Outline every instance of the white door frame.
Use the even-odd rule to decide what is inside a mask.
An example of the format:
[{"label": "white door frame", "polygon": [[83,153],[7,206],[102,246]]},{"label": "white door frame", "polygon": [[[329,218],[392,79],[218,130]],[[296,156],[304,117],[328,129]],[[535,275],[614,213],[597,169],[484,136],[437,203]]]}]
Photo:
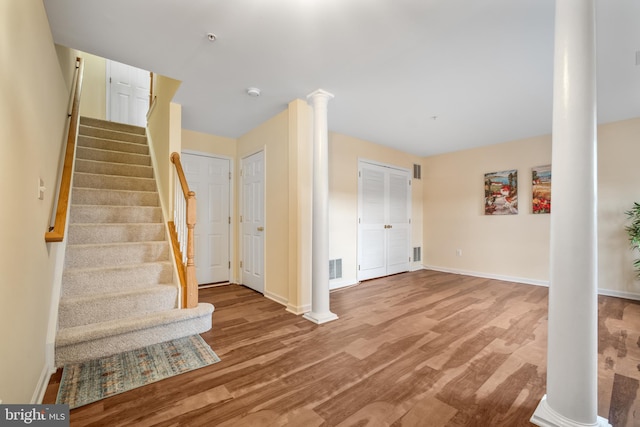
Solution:
[{"label": "white door frame", "polygon": [[[229,181],[229,204],[230,202],[229,210],[229,214],[232,219],[229,229],[229,260],[232,267],[236,265],[235,246],[235,240],[233,237],[236,235],[237,221],[233,220],[235,217],[235,193],[233,190],[235,187],[235,175],[234,171],[235,165],[232,157],[193,150],[183,150],[180,151],[185,154],[196,155],[211,158],[215,158],[229,161],[229,168],[231,174],[231,178]],[[235,268],[230,268],[229,275],[229,283],[237,283],[235,275]],[[196,201],[197,199],[197,193],[196,195]]]},{"label": "white door frame", "polygon": [[[406,172],[409,180],[408,199],[408,206],[407,206],[409,218],[408,227],[407,252],[411,257],[412,237],[412,174],[410,169],[387,163],[380,162],[364,158],[358,158],[358,172],[360,173],[362,163],[365,163],[372,165],[391,169],[399,171]],[[358,203],[357,212],[358,218],[362,218],[362,206],[360,202],[361,196],[361,182],[359,177],[358,179],[358,187],[357,191]],[[360,225],[358,222],[357,229],[357,256],[356,265],[361,265],[360,254]],[[356,272],[357,279],[361,281],[359,269]],[[409,267],[410,267],[412,259],[409,263]],[[385,255],[385,266],[386,264],[386,257]]]},{"label": "white door frame", "polygon": [[[264,226],[265,228],[264,232],[262,253],[263,259],[263,295],[267,295],[266,251],[266,246],[267,236],[269,231],[267,226],[268,222],[266,204],[267,175],[266,171],[267,167],[267,149],[265,145],[263,147],[247,153],[243,155],[239,158],[240,168],[242,171],[242,164],[245,159],[261,152],[263,153],[263,184],[264,188],[262,209]],[[242,172],[241,171],[239,190],[239,211],[240,213],[244,212],[244,189]],[[244,252],[243,242],[244,230],[244,222],[240,220],[239,225],[239,255]],[[243,275],[243,267],[238,267],[239,279],[238,283],[244,284]]]}]

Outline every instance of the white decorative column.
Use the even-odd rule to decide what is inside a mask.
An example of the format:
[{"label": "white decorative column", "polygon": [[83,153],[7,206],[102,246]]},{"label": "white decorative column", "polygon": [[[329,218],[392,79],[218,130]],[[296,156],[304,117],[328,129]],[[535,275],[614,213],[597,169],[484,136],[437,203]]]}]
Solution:
[{"label": "white decorative column", "polygon": [[329,272],[329,227],[328,223],[329,187],[328,179],[329,175],[328,168],[328,132],[327,107],[328,101],[334,97],[331,93],[319,89],[308,95],[307,99],[311,101],[313,108],[313,182],[312,247],[312,279],[311,312],[304,314],[305,318],[315,323],[320,324],[334,320],[339,317],[330,311]]},{"label": "white decorative column", "polygon": [[607,420],[597,416],[597,168],[595,26],[595,0],[556,0],[552,158],[552,180],[553,202],[551,217],[549,308],[548,329],[547,393],[531,418],[531,422],[539,426],[604,426],[609,426]]}]

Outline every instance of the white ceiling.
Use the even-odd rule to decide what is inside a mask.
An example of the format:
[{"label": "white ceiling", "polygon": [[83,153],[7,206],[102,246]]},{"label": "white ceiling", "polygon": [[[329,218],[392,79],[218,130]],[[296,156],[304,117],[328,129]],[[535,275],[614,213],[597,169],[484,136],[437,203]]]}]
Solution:
[{"label": "white ceiling", "polygon": [[[554,13],[554,0],[327,0],[43,0],[56,43],[142,68],[183,81],[174,101],[182,105],[183,128],[236,138],[285,109],[289,102],[322,87],[336,96],[329,104],[329,129],[334,131],[425,156],[551,133]],[[600,124],[640,116],[640,67],[636,64],[640,49],[640,0],[597,0],[598,78],[598,115]],[[253,85],[263,91],[259,98],[250,98],[244,91]],[[211,43],[205,34],[215,32],[218,41]]]}]

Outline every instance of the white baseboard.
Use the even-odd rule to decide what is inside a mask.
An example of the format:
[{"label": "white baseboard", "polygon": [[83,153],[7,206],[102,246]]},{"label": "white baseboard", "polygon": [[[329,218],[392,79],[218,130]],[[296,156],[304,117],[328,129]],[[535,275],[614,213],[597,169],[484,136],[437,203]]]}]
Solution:
[{"label": "white baseboard", "polygon": [[429,265],[424,265],[425,270],[426,269],[443,272],[463,275],[505,281],[525,284],[548,287],[549,282],[545,280],[541,280],[518,277],[500,275],[488,273],[471,271],[454,269]]},{"label": "white baseboard", "polygon": [[286,311],[287,311],[293,314],[298,315],[304,314],[311,311],[311,306],[310,304],[306,304],[301,306],[287,305]]},{"label": "white baseboard", "polygon": [[31,404],[41,404],[43,400],[51,375],[56,372],[54,370],[52,371],[48,365],[48,363],[45,363],[41,372],[38,382],[31,399]]},{"label": "white baseboard", "polygon": [[276,294],[270,293],[272,292],[265,291],[264,294],[265,297],[280,304],[285,306],[286,308],[288,305],[288,299],[286,299]]},{"label": "white baseboard", "polygon": [[419,263],[413,263],[415,264],[411,265],[410,271],[412,272],[426,269],[425,266]]},{"label": "white baseboard", "polygon": [[[492,279],[524,284],[548,287],[550,281],[508,276],[497,275],[493,274],[470,271],[453,269],[428,265],[423,265],[425,269],[455,274]],[[597,293],[600,295],[608,296],[640,301],[640,294],[599,288]]]},{"label": "white baseboard", "polygon": [[640,294],[627,292],[625,291],[619,291],[599,288],[597,292],[601,295],[621,298],[625,299],[636,300],[640,301]]},{"label": "white baseboard", "polygon": [[334,290],[355,285],[359,283],[360,282],[355,282],[348,280],[332,280],[334,281],[330,281],[330,290]]}]

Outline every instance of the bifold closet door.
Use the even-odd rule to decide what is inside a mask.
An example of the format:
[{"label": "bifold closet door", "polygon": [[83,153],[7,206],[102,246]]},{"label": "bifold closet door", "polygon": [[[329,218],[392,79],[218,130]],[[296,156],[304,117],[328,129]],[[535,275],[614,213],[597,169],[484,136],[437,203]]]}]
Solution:
[{"label": "bifold closet door", "polygon": [[358,212],[358,280],[364,280],[410,270],[410,179],[408,171],[361,161],[359,165]]}]

